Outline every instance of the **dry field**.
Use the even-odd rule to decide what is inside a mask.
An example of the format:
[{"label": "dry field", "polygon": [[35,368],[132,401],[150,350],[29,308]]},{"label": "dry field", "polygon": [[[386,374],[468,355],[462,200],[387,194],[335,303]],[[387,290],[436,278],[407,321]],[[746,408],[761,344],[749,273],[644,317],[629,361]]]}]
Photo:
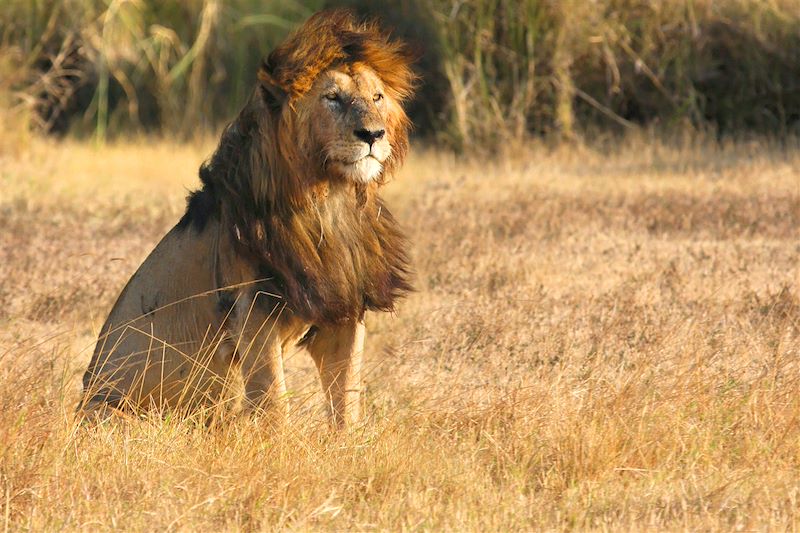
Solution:
[{"label": "dry field", "polygon": [[157,240],[181,215],[185,193],[212,144],[177,145],[148,140],[104,147],[33,140],[29,147],[0,153],[0,523],[8,530],[164,531],[357,530],[593,530],[800,529],[800,149],[753,143],[718,146],[703,142],[667,145],[637,139],[611,150],[535,146],[506,162],[466,161],[419,149],[385,195],[412,238],[418,290],[393,316],[368,316],[366,421],[352,432],[337,435],[326,427],[309,358],[301,353],[289,359],[293,416],[283,430],[249,419],[210,431],[193,421],[155,418],[121,422],[93,429],[75,427],[72,414],[95,335],[120,289]]}]

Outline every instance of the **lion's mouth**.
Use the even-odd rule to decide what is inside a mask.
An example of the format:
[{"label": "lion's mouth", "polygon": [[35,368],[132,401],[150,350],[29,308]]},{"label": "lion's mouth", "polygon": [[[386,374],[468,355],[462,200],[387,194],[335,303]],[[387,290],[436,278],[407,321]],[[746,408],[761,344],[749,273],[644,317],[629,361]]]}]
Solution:
[{"label": "lion's mouth", "polygon": [[376,156],[373,152],[369,152],[354,159],[347,161],[341,161],[346,164],[354,165],[365,160],[371,159],[375,161],[380,164],[384,162]]},{"label": "lion's mouth", "polygon": [[382,166],[383,165],[383,161],[377,157],[371,154],[368,155],[355,162],[355,164],[359,164],[358,163],[366,160],[371,162],[375,162],[377,164]]},{"label": "lion's mouth", "polygon": [[368,154],[358,159],[351,161],[338,161],[335,165],[342,174],[347,178],[353,181],[364,183],[368,183],[378,177],[383,170],[383,163],[372,154]]}]

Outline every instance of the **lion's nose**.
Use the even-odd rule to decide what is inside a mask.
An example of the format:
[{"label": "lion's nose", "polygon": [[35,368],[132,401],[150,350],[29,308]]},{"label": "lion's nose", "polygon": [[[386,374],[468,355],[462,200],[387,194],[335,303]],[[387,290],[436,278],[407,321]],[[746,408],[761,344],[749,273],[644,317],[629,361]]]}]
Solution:
[{"label": "lion's nose", "polygon": [[385,129],[375,130],[362,129],[358,129],[353,131],[356,137],[365,142],[371,146],[375,142],[383,137],[385,133]]}]

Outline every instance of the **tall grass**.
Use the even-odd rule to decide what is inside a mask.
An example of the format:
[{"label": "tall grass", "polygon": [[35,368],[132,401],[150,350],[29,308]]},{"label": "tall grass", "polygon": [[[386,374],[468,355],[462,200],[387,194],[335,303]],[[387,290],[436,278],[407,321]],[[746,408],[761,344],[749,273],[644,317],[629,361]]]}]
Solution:
[{"label": "tall grass", "polygon": [[269,0],[165,0],[9,0],[0,11],[0,51],[3,57],[0,88],[15,93],[17,104],[33,110],[34,125],[45,131],[90,131],[103,140],[109,130],[158,128],[174,133],[189,134],[235,112],[250,89],[250,83],[261,55],[279,42],[292,27],[319,8],[321,3],[308,0],[302,2]]},{"label": "tall grass", "polygon": [[434,15],[441,52],[441,69],[449,85],[449,106],[442,122],[449,138],[457,144],[497,143],[527,132],[555,132],[570,138],[588,125],[630,130],[644,124],[709,126],[724,134],[747,128],[778,134],[797,133],[800,122],[800,3],[792,0],[675,0],[670,2],[642,0],[553,1],[541,0],[476,0],[463,2],[448,0],[420,0],[421,5]]},{"label": "tall grass", "polygon": [[259,59],[296,24],[317,9],[343,3],[366,15],[377,16],[421,53],[418,66],[424,81],[417,104],[411,109],[420,132],[433,132],[453,146],[496,145],[533,134],[553,134],[570,139],[591,128],[629,130],[645,125],[666,128],[689,125],[726,134],[748,129],[785,136],[800,131],[800,3],[795,0],[559,0],[399,0],[386,5],[360,0],[331,1],[179,0],[7,0],[0,9],[0,92],[13,93],[12,104],[29,111],[36,126],[46,131],[91,131],[102,139],[107,132],[157,128],[186,135],[229,118],[245,98]]}]

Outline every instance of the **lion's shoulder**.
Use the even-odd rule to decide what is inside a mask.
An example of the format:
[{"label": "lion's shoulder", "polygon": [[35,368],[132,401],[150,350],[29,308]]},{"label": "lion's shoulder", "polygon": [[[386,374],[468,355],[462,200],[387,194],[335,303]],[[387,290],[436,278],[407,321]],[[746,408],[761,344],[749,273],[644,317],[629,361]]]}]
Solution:
[{"label": "lion's shoulder", "polygon": [[184,230],[190,227],[194,229],[198,233],[203,231],[211,218],[218,215],[218,201],[206,190],[200,189],[189,194],[187,198],[187,203],[186,210],[176,226],[177,230]]}]

